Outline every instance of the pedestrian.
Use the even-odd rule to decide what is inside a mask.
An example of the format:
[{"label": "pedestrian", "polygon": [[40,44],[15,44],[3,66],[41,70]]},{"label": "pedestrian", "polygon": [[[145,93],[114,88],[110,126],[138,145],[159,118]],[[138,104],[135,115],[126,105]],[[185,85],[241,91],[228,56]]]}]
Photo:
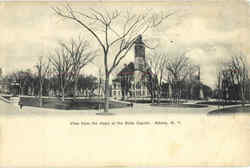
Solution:
[{"label": "pedestrian", "polygon": [[23,105],[21,101],[21,99],[18,104],[20,107],[21,110],[23,106]]}]

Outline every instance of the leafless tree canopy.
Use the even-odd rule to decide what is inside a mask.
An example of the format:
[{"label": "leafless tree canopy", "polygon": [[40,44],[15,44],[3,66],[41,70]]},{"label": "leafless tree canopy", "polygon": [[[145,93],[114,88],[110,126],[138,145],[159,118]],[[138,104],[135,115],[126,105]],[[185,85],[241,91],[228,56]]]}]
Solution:
[{"label": "leafless tree canopy", "polygon": [[151,71],[153,72],[154,76],[156,79],[152,81],[157,82],[154,84],[156,88],[156,93],[159,101],[161,93],[162,82],[166,75],[167,75],[166,66],[169,58],[166,52],[164,52],[157,50],[154,49],[151,53],[146,56],[148,67],[150,67]]},{"label": "leafless tree canopy", "polygon": [[75,96],[77,88],[77,83],[80,72],[83,68],[95,58],[95,55],[93,51],[88,51],[89,47],[89,46],[88,42],[83,40],[79,37],[78,40],[71,39],[71,41],[67,42],[59,42],[59,48],[55,50],[55,54],[49,57],[49,59],[54,68],[54,69],[57,73],[60,83],[61,88],[63,95],[63,100],[64,98],[64,91],[69,81],[73,81],[74,83],[74,96]]},{"label": "leafless tree canopy", "polygon": [[[61,7],[56,7],[52,8],[57,15],[63,18],[71,20],[79,24],[92,35],[93,35],[98,42],[103,51],[105,71],[105,111],[108,111],[108,105],[109,87],[108,89],[110,75],[114,69],[118,66],[121,61],[127,54],[129,52],[138,36],[159,25],[164,20],[174,13],[164,13],[166,12],[153,13],[150,11],[143,12],[142,14],[132,14],[130,10],[123,11],[116,9],[109,10],[105,9],[101,10],[97,10],[92,8],[82,11],[74,9],[68,4]],[[112,52],[112,58],[111,65],[108,64]]]},{"label": "leafless tree canopy", "polygon": [[167,62],[166,66],[166,70],[169,72],[169,76],[171,81],[180,81],[185,80],[190,72],[192,66],[190,62],[188,56],[187,58],[186,53],[183,53],[183,54],[170,57]]},{"label": "leafless tree canopy", "polygon": [[225,61],[221,63],[220,63],[217,75],[217,88],[219,91],[224,93],[220,93],[220,97],[227,97],[224,95],[228,94],[229,88],[234,88],[237,90],[236,86],[238,86],[239,90],[238,90],[242,103],[244,104],[246,96],[247,88],[247,81],[249,80],[248,75],[247,61],[247,57],[241,52],[233,52],[231,57],[229,61]]},{"label": "leafless tree canopy", "polygon": [[65,48],[58,48],[55,50],[55,54],[50,56],[49,59],[53,67],[55,72],[57,72],[57,75],[60,82],[60,88],[62,92],[62,98],[64,102],[64,95],[65,89],[67,85],[68,81],[70,81],[72,78],[72,76],[70,72],[72,65],[72,61],[70,57],[70,56]]},{"label": "leafless tree canopy", "polygon": [[[157,26],[165,19],[174,13],[167,13],[167,14],[163,12],[159,13],[152,13],[149,11],[142,14],[132,14],[129,10],[125,11],[121,11],[117,9],[110,11],[106,9],[101,10],[97,10],[92,8],[86,11],[81,11],[73,9],[68,3],[64,7],[54,7],[53,10],[61,17],[73,20],[82,26],[90,32],[96,39],[100,45],[103,50],[104,54],[107,55],[111,48],[114,47],[119,48],[114,55],[113,64],[109,67],[107,67],[107,73],[111,73],[113,69],[117,66],[131,48],[138,35],[145,33],[148,29],[153,28]],[[107,59],[105,59],[105,65],[107,65]],[[102,33],[98,33],[99,30]]]},{"label": "leafless tree canopy", "polygon": [[71,39],[70,42],[59,42],[60,46],[66,50],[70,56],[72,63],[72,71],[76,73],[80,73],[78,72],[86,65],[92,61],[95,57],[95,54],[94,56],[93,51],[89,51],[89,47],[90,47],[88,42],[83,40],[82,41],[80,37],[79,38],[78,40]]},{"label": "leafless tree canopy", "polygon": [[235,78],[238,83],[240,83],[245,80],[247,79],[248,75],[246,64],[246,56],[245,56],[240,53],[239,55],[233,55],[231,58],[231,64],[230,62],[229,67],[232,71],[231,70],[233,78]]},{"label": "leafless tree canopy", "polygon": [[150,54],[146,56],[147,62],[151,68],[153,72],[154,73],[158,76],[159,80],[161,80],[165,74],[166,72],[165,65],[166,67],[169,57],[166,52],[161,52],[156,50],[152,50],[154,51],[150,53]]},{"label": "leafless tree canopy", "polygon": [[61,47],[67,51],[70,58],[70,65],[71,63],[70,73],[72,76],[74,83],[74,97],[76,96],[77,84],[78,79],[80,72],[85,66],[91,62],[92,62],[96,55],[95,54],[93,51],[89,51],[89,49],[90,47],[88,42],[83,40],[79,37],[78,40],[71,39],[71,41],[67,43],[65,42],[61,42],[59,43]]},{"label": "leafless tree canopy", "polygon": [[[45,61],[43,56],[40,56],[37,63],[35,67],[36,67],[38,74],[40,89],[39,94],[40,98],[42,96],[43,88],[44,81],[46,77],[49,73],[50,66],[49,62],[47,62]],[[41,107],[41,104],[40,105]]]},{"label": "leafless tree canopy", "polygon": [[248,78],[247,62],[246,56],[244,55],[240,52],[240,53],[236,55],[236,54],[231,57],[231,63],[228,65],[231,70],[230,72],[231,78],[234,82],[234,80],[240,85],[241,97],[241,98],[244,104],[245,99],[246,83],[246,82]]}]

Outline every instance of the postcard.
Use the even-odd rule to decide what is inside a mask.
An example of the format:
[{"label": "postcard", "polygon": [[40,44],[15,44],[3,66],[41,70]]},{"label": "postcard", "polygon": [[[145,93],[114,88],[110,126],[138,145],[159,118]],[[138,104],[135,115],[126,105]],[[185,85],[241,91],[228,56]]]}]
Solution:
[{"label": "postcard", "polygon": [[0,168],[37,167],[51,168],[68,167],[130,167],[211,166],[250,166],[250,160],[250,50],[250,3],[246,0],[205,0],[171,1],[134,1],[30,2],[0,2],[0,151]]}]

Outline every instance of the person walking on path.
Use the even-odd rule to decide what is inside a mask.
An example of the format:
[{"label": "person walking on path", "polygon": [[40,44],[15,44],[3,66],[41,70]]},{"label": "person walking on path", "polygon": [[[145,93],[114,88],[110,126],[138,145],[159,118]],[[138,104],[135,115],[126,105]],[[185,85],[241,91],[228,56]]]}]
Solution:
[{"label": "person walking on path", "polygon": [[20,111],[22,109],[23,105],[20,99],[18,103],[18,104],[20,108]]}]

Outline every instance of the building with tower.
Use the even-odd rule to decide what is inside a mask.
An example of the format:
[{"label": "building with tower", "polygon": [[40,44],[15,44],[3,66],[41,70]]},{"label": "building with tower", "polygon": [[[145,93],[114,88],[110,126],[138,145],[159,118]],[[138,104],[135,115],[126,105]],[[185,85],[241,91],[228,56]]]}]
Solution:
[{"label": "building with tower", "polygon": [[146,97],[150,96],[150,94],[146,86],[145,81],[145,72],[146,74],[148,68],[145,57],[145,46],[141,35],[139,35],[136,40],[134,46],[134,62],[132,62],[127,65],[125,64],[124,68],[119,72],[114,80],[112,80],[112,97],[119,99],[121,98],[132,97]]},{"label": "building with tower", "polygon": [[[129,64],[125,64],[121,71],[117,75],[112,81],[111,93],[112,97],[118,99],[135,98],[140,98],[149,97],[154,98],[161,97],[173,99],[177,92],[173,89],[173,85],[169,82],[165,81],[162,85],[162,90],[161,95],[156,95],[158,94],[157,89],[157,84],[158,82],[156,76],[152,72],[150,67],[147,62],[146,57],[146,48],[141,35],[139,35],[136,40],[134,46],[134,62],[130,62]],[[205,86],[200,80],[200,67],[196,65],[196,72],[192,74],[184,81],[180,81],[179,85],[182,87],[178,88],[180,93],[179,98],[182,99],[203,99],[208,96],[204,91]]]}]

